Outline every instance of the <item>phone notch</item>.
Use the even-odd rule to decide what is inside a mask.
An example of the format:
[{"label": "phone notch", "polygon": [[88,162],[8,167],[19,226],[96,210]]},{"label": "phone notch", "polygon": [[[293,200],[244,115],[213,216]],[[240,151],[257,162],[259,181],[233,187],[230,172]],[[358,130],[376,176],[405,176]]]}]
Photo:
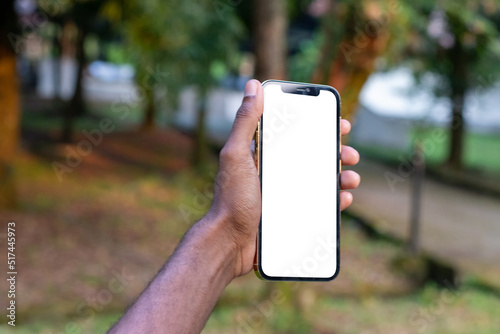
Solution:
[{"label": "phone notch", "polygon": [[318,96],[320,92],[320,88],[313,86],[302,85],[292,84],[283,84],[285,85],[281,85],[281,88],[284,93],[303,95],[316,96]]}]

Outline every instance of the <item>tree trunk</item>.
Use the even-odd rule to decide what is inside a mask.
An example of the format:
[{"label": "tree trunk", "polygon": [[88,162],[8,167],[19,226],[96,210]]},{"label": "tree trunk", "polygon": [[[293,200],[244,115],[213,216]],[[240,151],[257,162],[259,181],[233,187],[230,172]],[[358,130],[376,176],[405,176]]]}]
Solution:
[{"label": "tree trunk", "polygon": [[448,165],[455,171],[460,171],[462,168],[463,142],[464,133],[463,112],[463,106],[465,99],[465,94],[457,94],[452,97],[453,104],[452,109],[452,121],[450,129],[450,141],[448,161]]},{"label": "tree trunk", "polygon": [[330,19],[335,16],[335,8],[333,0],[328,0],[328,10],[326,14],[324,14],[327,19],[322,20],[321,28],[320,28],[324,39],[319,56],[316,67],[312,75],[311,80],[312,83],[327,83],[331,65],[336,53],[336,46],[338,42],[335,39],[335,35],[334,30],[337,23],[336,20]]},{"label": "tree trunk", "polygon": [[150,131],[154,130],[155,126],[155,118],[156,110],[154,94],[154,88],[150,88],[152,89],[145,89],[146,99],[147,99],[142,128],[143,131]]},{"label": "tree trunk", "polygon": [[464,122],[463,119],[463,108],[465,101],[465,97],[467,86],[466,56],[462,43],[458,37],[449,53],[449,58],[453,67],[449,82],[451,89],[450,98],[452,102],[450,134],[450,140],[449,153],[447,161],[447,165],[454,171],[461,171],[463,164],[462,160],[463,152]]},{"label": "tree trunk", "polygon": [[74,94],[71,100],[71,104],[73,105],[73,109],[76,116],[81,116],[86,113],[85,104],[83,97],[83,75],[84,69],[86,65],[86,60],[84,46],[85,39],[87,35],[87,31],[85,27],[80,27],[77,35],[76,46],[77,73],[75,89]]},{"label": "tree trunk", "polygon": [[255,77],[259,80],[264,81],[270,79],[286,79],[286,57],[287,53],[286,38],[288,24],[286,2],[285,0],[255,0],[254,23],[254,45],[256,60],[256,66]]},{"label": "tree trunk", "polygon": [[199,102],[197,123],[196,136],[195,148],[193,158],[193,165],[198,168],[202,167],[202,166],[206,160],[207,149],[206,134],[206,107],[207,93],[208,89],[202,86],[199,91]]},{"label": "tree trunk", "polygon": [[85,107],[82,88],[83,74],[83,70],[85,66],[85,60],[84,43],[87,32],[84,28],[80,28],[77,34],[76,47],[77,75],[75,89],[74,93],[66,108],[64,115],[62,138],[62,142],[71,142],[72,140],[74,129],[74,123],[76,118],[85,114]]},{"label": "tree trunk", "polygon": [[12,172],[11,162],[14,160],[17,150],[19,135],[19,117],[20,113],[19,94],[19,84],[16,65],[16,55],[7,35],[17,31],[17,16],[13,10],[14,0],[7,1],[2,1],[0,5],[0,110],[0,209],[6,209],[13,208],[17,205],[16,197],[16,190],[14,176]]},{"label": "tree trunk", "polygon": [[[318,65],[319,71],[316,70],[312,80],[322,80],[326,76],[320,71],[327,68],[329,72],[326,77],[326,81],[318,81],[322,83],[332,86],[338,90],[341,96],[342,104],[342,117],[349,120],[352,119],[357,108],[359,94],[366,81],[375,69],[375,61],[383,52],[387,47],[389,36],[386,25],[382,24],[378,25],[376,30],[367,30],[367,22],[378,19],[373,17],[367,17],[362,13],[363,9],[360,4],[353,4],[348,7],[347,17],[344,29],[345,33],[337,52],[332,52],[325,48],[321,51],[324,53],[334,53],[334,58],[321,57],[330,62],[330,66],[320,62]],[[324,31],[327,37],[331,35],[328,31]],[[324,25],[323,29],[327,29],[328,25]],[[387,22],[379,18],[380,22]],[[325,44],[332,42],[325,40]],[[336,43],[331,44],[337,47]]]},{"label": "tree trunk", "polygon": [[[52,41],[54,49],[53,62],[53,80],[54,90],[53,109],[59,111],[62,109],[62,115],[64,116],[65,109],[60,107],[62,105],[60,96],[61,86],[61,69],[60,69],[62,49],[61,41],[55,32]],[[55,20],[54,25],[58,24]]]}]

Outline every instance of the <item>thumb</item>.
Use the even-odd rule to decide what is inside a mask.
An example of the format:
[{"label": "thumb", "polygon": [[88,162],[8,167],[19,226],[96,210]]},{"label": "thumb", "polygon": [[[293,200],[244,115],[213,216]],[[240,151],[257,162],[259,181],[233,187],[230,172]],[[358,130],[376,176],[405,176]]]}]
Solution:
[{"label": "thumb", "polygon": [[244,96],[242,103],[236,115],[235,119],[227,144],[234,145],[237,147],[247,149],[249,148],[259,121],[263,111],[263,91],[262,86],[258,80],[253,79],[253,80],[248,81],[245,87]]}]

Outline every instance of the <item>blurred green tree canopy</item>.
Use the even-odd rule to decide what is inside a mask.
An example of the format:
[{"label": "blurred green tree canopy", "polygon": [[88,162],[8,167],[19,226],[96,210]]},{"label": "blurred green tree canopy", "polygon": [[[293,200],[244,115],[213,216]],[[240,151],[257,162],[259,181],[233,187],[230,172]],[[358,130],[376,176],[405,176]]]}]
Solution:
[{"label": "blurred green tree canopy", "polygon": [[135,65],[137,83],[143,90],[147,102],[144,128],[148,129],[154,127],[155,109],[155,87],[166,87],[169,100],[174,101],[181,89],[187,86],[195,86],[198,92],[199,102],[196,151],[194,159],[196,164],[202,163],[205,153],[205,103],[207,91],[225,72],[238,66],[238,43],[244,31],[235,11],[227,8],[221,8],[217,1],[209,0],[192,1],[156,0],[149,1],[129,0],[108,0],[102,11],[103,15],[118,26],[125,41],[130,59]]},{"label": "blurred green tree canopy", "polygon": [[137,70],[138,84],[145,87],[145,81],[156,70],[160,75],[156,83],[167,86],[172,92],[176,92],[187,85],[195,85],[205,89],[214,84],[217,78],[212,71],[214,64],[223,63],[227,68],[234,67],[238,49],[238,40],[242,34],[242,27],[236,16],[231,12],[224,12],[224,17],[219,16],[214,6],[214,2],[209,0],[180,2],[170,0],[166,1],[108,0],[101,13],[119,27],[122,35],[127,44],[127,51],[130,59],[134,64]]},{"label": "blurred green tree canopy", "polygon": [[[355,112],[360,91],[372,71],[405,66],[413,70],[417,83],[431,86],[436,96],[446,96],[451,100],[450,121],[450,139],[447,165],[456,171],[462,168],[464,122],[463,111],[465,103],[476,103],[478,90],[486,89],[496,83],[500,74],[500,69],[496,64],[500,57],[500,3],[494,0],[433,0],[411,1],[381,0],[377,1],[329,0],[327,9],[321,16],[321,28],[316,32],[315,37],[302,45],[300,53],[291,59],[291,67],[301,80],[330,84],[340,91],[342,98],[343,117],[350,118]],[[437,80],[428,81],[428,74],[433,74]],[[467,101],[466,96],[473,96]]]},{"label": "blurred green tree canopy", "polygon": [[[447,163],[453,170],[460,170],[462,165],[464,123],[463,112],[465,103],[477,103],[477,90],[486,89],[496,83],[500,74],[500,68],[497,63],[500,58],[500,2],[492,0],[448,0],[434,1],[427,0],[416,2],[409,2],[405,5],[409,13],[408,30],[409,40],[397,59],[411,66],[418,81],[422,84],[429,84],[429,80],[423,80],[426,74],[433,73],[439,79],[433,83],[433,88],[436,95],[449,97],[452,103],[451,114],[449,154]],[[466,101],[467,96],[470,100]]]}]

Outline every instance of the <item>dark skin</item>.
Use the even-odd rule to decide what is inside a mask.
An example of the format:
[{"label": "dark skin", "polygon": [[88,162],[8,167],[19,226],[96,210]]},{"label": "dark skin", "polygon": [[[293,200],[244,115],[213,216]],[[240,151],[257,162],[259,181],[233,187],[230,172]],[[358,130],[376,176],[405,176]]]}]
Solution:
[{"label": "dark skin", "polygon": [[[220,163],[219,172],[216,178],[213,203],[208,213],[188,231],[172,256],[138,299],[112,329],[109,333],[199,333],[203,328],[218,299],[226,287],[234,278],[247,274],[252,270],[256,251],[256,239],[261,212],[260,182],[253,154],[250,149],[254,133],[263,110],[263,92],[261,84],[256,80],[250,80],[245,87],[245,96],[236,116],[230,136],[220,154]],[[342,211],[351,204],[353,199],[352,194],[345,190],[357,188],[360,181],[359,175],[353,171],[341,171],[341,181],[340,206]],[[342,146],[341,159],[343,165],[355,165],[359,160],[359,152],[348,146]],[[341,120],[341,135],[347,135],[351,127],[349,121]]]}]

